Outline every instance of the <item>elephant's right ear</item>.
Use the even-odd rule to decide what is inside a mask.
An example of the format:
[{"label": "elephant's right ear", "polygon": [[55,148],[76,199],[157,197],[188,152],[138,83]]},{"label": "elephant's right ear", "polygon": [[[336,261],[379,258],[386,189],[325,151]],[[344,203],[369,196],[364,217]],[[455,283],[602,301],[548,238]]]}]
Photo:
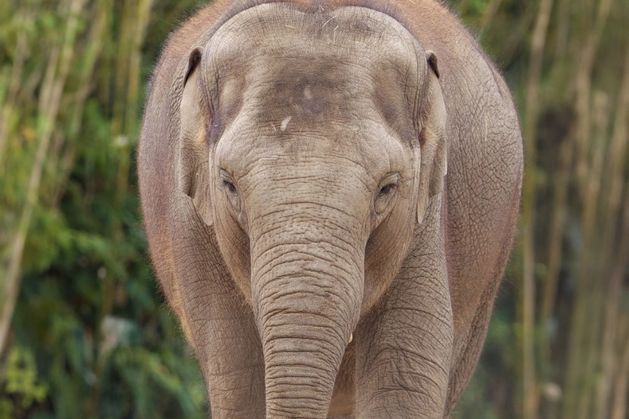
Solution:
[{"label": "elephant's right ear", "polygon": [[445,136],[446,122],[446,109],[439,79],[440,75],[435,54],[431,51],[426,51],[426,60],[428,68],[426,84],[424,90],[423,103],[421,107],[420,124],[421,128],[419,158],[416,157],[418,166],[415,173],[419,175],[419,187],[416,212],[416,221],[421,224],[430,201],[435,196],[441,193],[444,187],[444,178],[447,173],[447,145]]},{"label": "elephant's right ear", "polygon": [[213,217],[211,204],[210,187],[209,147],[206,138],[206,127],[210,122],[210,117],[207,107],[203,105],[203,93],[200,75],[200,65],[202,54],[201,49],[195,48],[190,54],[183,76],[180,80],[183,84],[179,112],[179,137],[178,141],[179,157],[177,164],[180,191],[191,198],[195,209],[200,218],[208,225],[213,225]]}]

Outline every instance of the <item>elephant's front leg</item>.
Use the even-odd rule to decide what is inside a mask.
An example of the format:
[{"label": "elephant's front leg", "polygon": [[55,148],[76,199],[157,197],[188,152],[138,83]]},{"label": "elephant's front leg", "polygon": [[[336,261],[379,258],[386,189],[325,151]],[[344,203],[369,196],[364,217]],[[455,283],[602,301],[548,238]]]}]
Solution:
[{"label": "elephant's front leg", "polygon": [[212,418],[238,418],[247,419],[264,418],[265,413],[264,380],[264,363],[260,344],[250,310],[233,288],[227,288],[218,293],[216,288],[217,277],[199,280],[199,287],[192,290],[196,295],[193,305],[187,304],[186,315],[190,319],[191,341],[203,372],[207,387]]},{"label": "elephant's front leg", "polygon": [[[173,229],[175,236],[173,250],[176,267],[169,297],[189,341],[202,368],[207,387],[212,418],[241,418],[246,419],[265,418],[264,367],[261,346],[251,309],[245,302],[229,275],[220,255],[213,230],[203,227],[189,228],[184,224]],[[192,208],[184,207],[190,214]],[[183,201],[182,206],[190,203]]]},{"label": "elephant's front leg", "polygon": [[[209,336],[204,357],[201,361],[205,378],[207,384],[212,418],[235,418],[252,419],[265,418],[264,376],[264,363],[262,357],[261,347],[252,323],[239,316],[213,321],[208,324]],[[228,300],[224,295],[223,299]]]},{"label": "elephant's front leg", "polygon": [[438,210],[431,208],[429,217],[417,229],[415,246],[388,292],[372,313],[359,324],[356,335],[356,411],[358,418],[443,418],[448,386],[448,381],[453,339],[452,313],[448,287],[447,273],[443,243],[440,232]]},{"label": "elephant's front leg", "polygon": [[191,308],[189,303],[187,309],[192,335],[191,341],[197,357],[202,368],[207,387],[212,418],[232,418],[253,419],[265,417],[264,364],[260,343],[251,312],[233,288],[217,292],[216,286],[210,281],[217,278],[203,279],[199,282],[199,287],[192,290],[196,295]]}]

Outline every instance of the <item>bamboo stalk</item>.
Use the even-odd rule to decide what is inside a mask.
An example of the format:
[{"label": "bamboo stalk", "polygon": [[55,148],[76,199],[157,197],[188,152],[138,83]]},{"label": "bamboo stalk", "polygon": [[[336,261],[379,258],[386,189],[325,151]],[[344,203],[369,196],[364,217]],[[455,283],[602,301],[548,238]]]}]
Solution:
[{"label": "bamboo stalk", "polygon": [[153,0],[138,0],[134,8],[127,12],[130,16],[128,30],[126,37],[130,47],[127,51],[127,55],[121,68],[127,69],[124,79],[126,87],[124,96],[125,100],[120,102],[125,104],[125,113],[120,115],[120,134],[126,138],[126,143],[120,147],[125,154],[121,160],[117,179],[118,197],[126,195],[128,187],[129,165],[129,149],[137,135],[140,81],[141,48],[150,16]]},{"label": "bamboo stalk", "polygon": [[553,0],[541,0],[540,3],[533,33],[526,91],[524,125],[525,169],[526,176],[523,191],[523,239],[522,243],[523,265],[520,310],[522,329],[521,345],[522,355],[522,418],[527,419],[534,419],[538,417],[538,390],[536,380],[536,370],[534,348],[534,335],[535,315],[534,311],[535,289],[534,216],[536,181],[535,173],[536,167],[536,147],[537,127],[539,111],[539,85],[541,76],[544,52]]},{"label": "bamboo stalk", "polygon": [[[607,211],[606,215],[610,220],[614,220],[620,217],[623,189],[626,182],[624,175],[624,167],[626,164],[626,153],[629,141],[629,71],[629,43],[626,48],[624,68],[616,111],[611,143],[606,161],[607,167],[606,178],[609,179],[609,185],[607,197]],[[604,243],[613,243],[614,223],[608,223],[608,227],[604,234]]]},{"label": "bamboo stalk", "polygon": [[72,168],[75,162],[76,150],[76,138],[80,133],[84,115],[84,108],[88,95],[94,90],[93,77],[96,64],[103,50],[106,31],[109,20],[109,6],[102,0],[98,2],[85,44],[81,50],[83,59],[82,66],[77,78],[77,90],[72,96],[70,105],[73,110],[69,112],[71,118],[68,124],[66,148],[59,158],[57,169],[56,187],[52,194],[50,205],[55,207],[63,194]]},{"label": "bamboo stalk", "polygon": [[[559,165],[557,173],[553,175],[554,181],[551,219],[548,238],[548,254],[546,275],[543,284],[539,320],[542,327],[542,332],[540,342],[540,362],[544,372],[551,363],[551,355],[549,330],[555,308],[559,276],[562,260],[562,243],[566,218],[566,208],[571,167],[573,160],[574,152],[572,126],[565,138],[561,139],[559,154]],[[566,52],[568,45],[569,12],[570,0],[559,0],[556,16],[557,24],[555,43],[554,61],[560,65],[565,62]]]},{"label": "bamboo stalk", "polygon": [[629,317],[625,313],[619,320],[618,325],[619,335],[625,334],[620,342],[618,352],[619,364],[616,368],[617,372],[615,380],[615,391],[613,392],[610,411],[610,419],[626,419],[627,409],[627,404],[629,389]]},{"label": "bamboo stalk", "polygon": [[[0,112],[0,164],[5,160],[4,154],[8,139],[8,135],[10,131],[9,124],[12,116],[17,110],[16,104],[18,91],[22,82],[22,75],[24,68],[24,64],[30,53],[27,36],[25,32],[20,32],[17,36],[15,50],[15,57],[11,67],[10,74],[8,78],[8,87]],[[23,26],[27,21],[32,20],[31,12],[25,12],[18,15],[18,20]],[[3,163],[0,167],[5,167]]]},{"label": "bamboo stalk", "polygon": [[[498,62],[505,63],[509,63],[517,59],[516,57],[521,53],[520,49],[522,45],[528,37],[531,27],[534,23],[536,16],[535,7],[527,7],[524,12],[524,14],[516,23],[514,27],[509,29],[509,35],[505,38],[501,40],[496,58]],[[535,4],[532,1],[531,4]]]},{"label": "bamboo stalk", "polygon": [[74,53],[74,44],[79,22],[78,16],[86,0],[70,0],[67,9],[68,17],[62,48],[58,51],[53,51],[50,56],[47,75],[39,103],[38,112],[40,116],[40,123],[38,127],[38,144],[29,180],[26,189],[26,199],[12,243],[8,260],[3,262],[5,275],[5,286],[2,298],[0,312],[0,355],[4,350],[7,343],[8,332],[19,292],[21,276],[21,264],[25,242],[34,210],[38,200],[39,188],[50,142],[53,133],[55,121],[58,114],[65,82],[68,75]]},{"label": "bamboo stalk", "polygon": [[610,117],[608,96],[602,92],[595,92],[592,113],[594,117],[594,130],[592,138],[594,152],[588,178],[587,188],[582,220],[583,238],[584,243],[580,260],[579,283],[583,284],[583,290],[587,290],[580,301],[583,305],[582,313],[584,314],[580,327],[582,331],[584,345],[580,348],[583,352],[580,365],[582,387],[578,401],[577,419],[588,419],[592,417],[592,410],[596,370],[598,363],[604,306],[604,291],[606,287],[606,276],[601,265],[606,256],[600,253],[601,246],[597,220],[600,210],[600,199],[602,184],[604,180],[604,159],[608,142],[607,134]]},{"label": "bamboo stalk", "polygon": [[[121,205],[128,192],[129,159],[131,139],[137,137],[139,118],[138,111],[140,107],[139,100],[141,69],[141,51],[149,21],[153,0],[134,0],[125,3],[122,11],[120,37],[117,42],[119,46],[116,56],[114,71],[113,114],[111,125],[112,139],[118,150],[118,167],[116,179],[116,190],[115,199],[117,204]],[[100,315],[101,321],[114,310],[114,296],[119,285],[114,278],[110,278],[105,284],[103,303]],[[88,409],[95,415],[99,410],[101,394],[99,380],[94,387]],[[104,368],[106,359],[104,352],[99,352],[96,364],[95,375],[99,378]],[[113,234],[122,242],[123,231],[122,225],[113,225]]]},{"label": "bamboo stalk", "polygon": [[[609,408],[608,403],[613,400],[614,386],[624,387],[626,395],[626,377],[624,377],[625,383],[614,379],[619,365],[623,366],[619,370],[629,373],[623,363],[623,353],[617,349],[624,346],[616,345],[617,341],[626,342],[625,345],[629,345],[629,332],[624,331],[627,336],[623,336],[622,330],[617,326],[624,324],[628,326],[626,313],[623,313],[621,306],[623,291],[623,276],[628,264],[626,256],[629,252],[629,231],[625,231],[615,258],[616,262],[610,271],[610,279],[605,298],[606,304],[604,318],[602,344],[600,352],[600,370],[596,384],[595,395],[595,419],[605,419],[611,416],[608,412]],[[629,198],[627,204],[629,208]]]},{"label": "bamboo stalk", "polygon": [[562,63],[566,61],[567,52],[568,46],[570,22],[570,5],[572,4],[571,0],[559,0],[558,5],[557,12],[555,15],[557,19],[556,23],[555,38],[554,55],[556,63]]},{"label": "bamboo stalk", "polygon": [[[539,323],[542,327],[539,342],[540,375],[544,374],[544,378],[555,381],[557,377],[550,377],[552,362],[551,339],[554,337],[550,335],[552,322],[555,310],[555,302],[557,298],[560,270],[562,263],[562,244],[566,220],[568,190],[574,151],[574,146],[571,141],[572,136],[568,134],[568,138],[564,139],[560,147],[558,173],[554,174],[555,181],[554,188],[551,221],[549,229],[547,271],[544,279],[539,316]],[[547,411],[544,417],[556,417],[556,413]]]},{"label": "bamboo stalk", "polygon": [[573,158],[573,152],[574,148],[570,140],[571,136],[569,134],[568,138],[564,139],[560,147],[558,172],[554,176],[556,180],[554,187],[551,221],[548,239],[548,254],[547,273],[544,282],[543,292],[541,297],[542,301],[539,315],[541,324],[545,325],[552,319],[552,315],[554,311],[557,292],[557,287],[559,272],[562,260],[561,247],[566,217],[566,201],[568,189],[570,173],[570,169]]},{"label": "bamboo stalk", "polygon": [[479,31],[481,35],[485,32],[487,28],[492,21],[496,14],[503,0],[490,0],[485,9],[482,16]]},{"label": "bamboo stalk", "polygon": [[593,174],[590,170],[595,170],[600,154],[596,149],[592,160],[590,150],[592,144],[601,145],[589,140],[592,133],[592,121],[590,105],[592,94],[592,70],[602,32],[610,11],[612,0],[601,0],[594,25],[588,34],[581,52],[577,70],[576,83],[577,134],[575,148],[577,186],[579,191],[582,209],[581,218],[581,226],[583,238],[575,274],[576,282],[575,301],[573,305],[568,347],[569,349],[564,384],[565,390],[561,416],[566,419],[573,419],[589,413],[584,410],[589,407],[591,400],[591,390],[592,359],[589,351],[594,349],[591,341],[594,337],[596,325],[590,322],[593,314],[599,319],[600,309],[593,308],[593,302],[600,301],[600,293],[594,282],[597,272],[592,266],[591,250],[595,250],[593,232],[598,203],[594,201],[601,173]]},{"label": "bamboo stalk", "polygon": [[138,120],[139,100],[141,73],[140,75],[142,57],[141,50],[150,18],[152,6],[155,0],[140,0],[137,5],[134,29],[132,36],[132,44],[133,48],[130,51],[129,60],[129,68],[127,77],[128,83],[126,102],[129,107],[126,116],[125,126],[130,130],[133,137],[137,135]]},{"label": "bamboo stalk", "polygon": [[588,139],[591,131],[591,118],[590,114],[591,92],[591,78],[594,62],[604,27],[608,19],[613,0],[600,0],[595,21],[583,47],[577,67],[576,86],[577,95],[576,102],[577,116],[579,123],[576,139],[577,143],[577,177],[578,181],[581,186],[580,190],[585,190],[588,174],[588,158],[587,160],[589,145]]},{"label": "bamboo stalk", "polygon": [[597,386],[596,418],[603,419],[607,416],[607,402],[610,398],[615,367],[621,360],[615,357],[616,324],[622,319],[622,313],[620,308],[622,292],[622,279],[626,256],[629,251],[629,232],[620,235],[620,242],[618,249],[614,249],[615,237],[615,228],[619,223],[622,197],[625,180],[624,176],[626,161],[627,138],[629,115],[629,46],[626,55],[620,93],[618,97],[612,138],[606,159],[608,169],[604,177],[608,180],[607,206],[603,209],[606,222],[603,227],[602,240],[603,254],[615,256],[616,263],[612,264],[613,260],[609,260],[612,266],[606,299],[607,303],[605,314],[600,361],[601,369]]},{"label": "bamboo stalk", "polygon": [[614,296],[611,300],[615,305],[607,308],[607,327],[615,330],[610,334],[613,339],[608,351],[602,354],[607,357],[605,365],[608,369],[604,371],[605,376],[600,379],[610,381],[603,383],[606,394],[600,394],[604,398],[603,402],[609,402],[609,418],[614,419],[622,419],[626,418],[629,372],[629,314],[625,307],[621,307],[621,298],[623,298],[623,282],[626,273],[629,268],[629,260],[626,255],[629,254],[629,188],[625,187],[625,197],[620,218],[620,241],[615,253],[615,262],[611,270],[610,286],[608,292],[608,296]]}]

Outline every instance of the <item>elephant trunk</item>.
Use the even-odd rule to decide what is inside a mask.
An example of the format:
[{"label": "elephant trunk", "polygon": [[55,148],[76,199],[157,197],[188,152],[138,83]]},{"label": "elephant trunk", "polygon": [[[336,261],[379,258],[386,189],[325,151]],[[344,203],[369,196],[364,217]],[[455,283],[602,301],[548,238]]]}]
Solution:
[{"label": "elephant trunk", "polygon": [[287,210],[273,212],[271,216],[277,218],[252,225],[251,255],[252,259],[252,299],[264,352],[267,417],[304,417],[323,418],[327,416],[336,377],[346,348],[358,320],[363,291],[364,247],[352,242],[351,235],[338,231],[339,222],[332,229],[320,220],[322,215],[311,205],[304,209],[297,205]]}]

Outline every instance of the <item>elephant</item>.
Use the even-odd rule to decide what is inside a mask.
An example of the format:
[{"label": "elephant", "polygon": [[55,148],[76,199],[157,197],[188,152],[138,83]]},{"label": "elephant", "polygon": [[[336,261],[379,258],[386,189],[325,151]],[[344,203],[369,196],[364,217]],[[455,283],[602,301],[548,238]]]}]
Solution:
[{"label": "elephant", "polygon": [[141,206],[151,257],[160,286],[202,370],[213,418],[345,417],[366,418],[448,418],[473,372],[484,341],[497,290],[509,258],[518,217],[523,167],[523,149],[517,113],[506,82],[469,32],[443,4],[430,0],[347,0],[239,1],[217,0],[199,10],[169,37],[150,82],[137,156]]}]

